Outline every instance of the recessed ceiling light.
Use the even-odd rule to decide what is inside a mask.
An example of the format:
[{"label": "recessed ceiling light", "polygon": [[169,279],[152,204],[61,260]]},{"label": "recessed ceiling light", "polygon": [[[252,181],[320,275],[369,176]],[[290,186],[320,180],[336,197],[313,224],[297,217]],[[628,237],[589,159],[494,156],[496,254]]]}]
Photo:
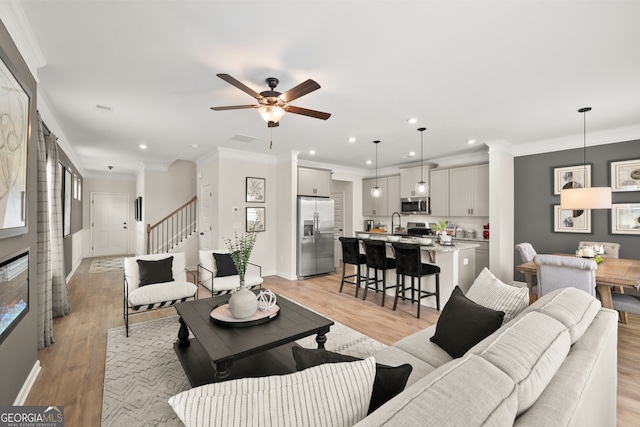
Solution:
[{"label": "recessed ceiling light", "polygon": [[351,143],[353,143],[357,140],[356,139],[355,137],[351,137],[347,140]]},{"label": "recessed ceiling light", "polygon": [[414,151],[410,151],[412,152],[409,152],[409,156],[411,157],[415,156],[416,153]]},{"label": "recessed ceiling light", "polygon": [[145,144],[141,144],[140,143],[139,148],[143,149],[147,149],[147,145]]},{"label": "recessed ceiling light", "polygon": [[197,144],[191,144],[191,148],[195,149],[199,148],[199,145]]},{"label": "recessed ceiling light", "polygon": [[407,122],[410,124],[415,124],[417,122],[417,118],[413,117],[412,117],[408,119],[407,118]]},{"label": "recessed ceiling light", "polygon": [[366,163],[368,165],[372,164],[372,161],[371,160],[367,160]]},{"label": "recessed ceiling light", "polygon": [[476,141],[477,140],[471,139],[466,142],[469,144],[474,144]]},{"label": "recessed ceiling light", "polygon": [[316,151],[314,150],[310,150],[309,154],[311,155],[315,155],[316,153]]}]

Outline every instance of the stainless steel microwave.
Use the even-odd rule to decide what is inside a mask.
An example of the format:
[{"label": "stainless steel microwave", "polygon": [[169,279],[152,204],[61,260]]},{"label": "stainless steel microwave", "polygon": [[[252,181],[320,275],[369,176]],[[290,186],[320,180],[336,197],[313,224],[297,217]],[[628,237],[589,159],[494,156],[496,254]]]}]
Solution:
[{"label": "stainless steel microwave", "polygon": [[402,214],[419,214],[428,215],[430,212],[430,197],[411,197],[409,198],[401,198],[401,210]]}]

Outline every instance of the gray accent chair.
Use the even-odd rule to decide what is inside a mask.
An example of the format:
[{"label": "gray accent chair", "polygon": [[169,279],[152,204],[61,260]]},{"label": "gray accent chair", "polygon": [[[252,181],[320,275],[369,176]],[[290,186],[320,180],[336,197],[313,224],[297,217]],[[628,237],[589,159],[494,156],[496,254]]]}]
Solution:
[{"label": "gray accent chair", "polygon": [[592,260],[569,256],[547,255],[537,255],[533,258],[537,268],[538,288],[539,298],[554,290],[562,288],[571,287],[580,289],[590,294],[591,296],[596,297],[596,273],[597,263]]},{"label": "gray accent chair", "polygon": [[[537,253],[533,247],[530,243],[525,242],[515,245],[515,250],[520,256],[523,263],[529,262],[533,260]],[[537,276],[532,274],[525,274],[524,275],[530,295],[538,295]]]}]

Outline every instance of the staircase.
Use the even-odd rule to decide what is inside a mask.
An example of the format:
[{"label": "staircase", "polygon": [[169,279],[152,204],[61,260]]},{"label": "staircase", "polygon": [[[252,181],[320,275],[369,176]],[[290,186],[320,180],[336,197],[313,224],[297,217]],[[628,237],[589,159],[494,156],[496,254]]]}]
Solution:
[{"label": "staircase", "polygon": [[193,198],[153,225],[147,225],[146,254],[156,254],[169,252],[184,242],[197,232],[197,212],[196,208],[197,196]]}]

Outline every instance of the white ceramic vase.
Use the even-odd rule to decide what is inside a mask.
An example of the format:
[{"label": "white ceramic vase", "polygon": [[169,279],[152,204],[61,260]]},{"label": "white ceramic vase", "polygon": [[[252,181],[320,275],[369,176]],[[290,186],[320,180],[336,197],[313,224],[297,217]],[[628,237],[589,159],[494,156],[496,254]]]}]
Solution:
[{"label": "white ceramic vase", "polygon": [[244,282],[241,282],[239,289],[232,294],[229,300],[229,309],[233,317],[237,319],[242,319],[250,317],[256,313],[258,305],[258,301],[256,295],[246,287]]}]

